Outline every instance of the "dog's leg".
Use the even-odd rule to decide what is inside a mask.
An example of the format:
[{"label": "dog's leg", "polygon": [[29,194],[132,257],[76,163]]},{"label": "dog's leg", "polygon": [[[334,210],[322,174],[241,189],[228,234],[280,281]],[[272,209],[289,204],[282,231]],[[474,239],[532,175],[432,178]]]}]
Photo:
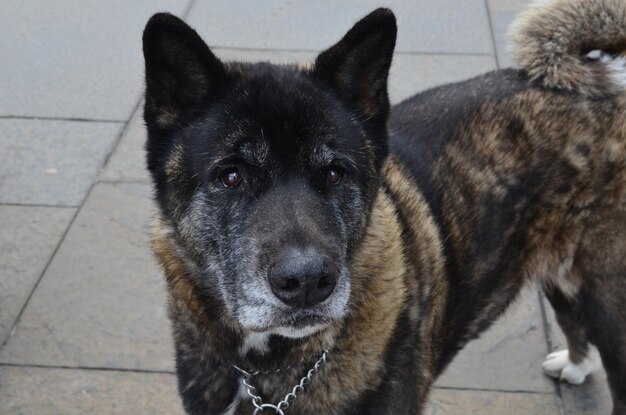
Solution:
[{"label": "dog's leg", "polygon": [[[558,321],[568,337],[569,352],[566,366],[571,362],[581,369],[581,375],[595,368],[593,357],[584,344],[591,343],[596,346],[606,371],[613,399],[613,415],[626,415],[626,211],[617,211],[605,215],[597,214],[594,222],[589,224],[573,263],[572,272],[581,277],[581,285],[573,300],[568,298],[559,291],[548,292],[548,297],[557,311]],[[563,368],[560,377],[565,373]]]},{"label": "dog's leg", "polygon": [[601,368],[601,360],[598,351],[589,341],[582,311],[582,307],[579,299],[568,299],[558,288],[549,288],[544,290],[547,297],[556,313],[557,320],[567,338],[568,348],[548,354],[543,364],[543,369],[548,375],[573,384],[581,384],[589,374]]},{"label": "dog's leg", "polygon": [[[618,275],[609,275],[605,274],[597,284],[592,283],[583,295],[585,296],[588,330],[590,341],[596,344],[605,366],[614,404],[613,415],[626,415],[626,268]],[[626,262],[626,257],[621,260]]]},{"label": "dog's leg", "polygon": [[614,404],[613,415],[626,415],[626,254],[621,260],[624,264],[618,274],[613,273],[605,274],[601,278],[598,284],[590,284],[586,297],[588,320],[589,339],[596,344],[605,366]]}]

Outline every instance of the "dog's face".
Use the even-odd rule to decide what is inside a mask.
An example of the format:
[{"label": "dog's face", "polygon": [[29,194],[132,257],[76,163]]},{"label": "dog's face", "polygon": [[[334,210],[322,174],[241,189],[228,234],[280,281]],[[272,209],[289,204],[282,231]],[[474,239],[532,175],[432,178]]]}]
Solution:
[{"label": "dog's face", "polygon": [[312,69],[265,64],[223,64],[189,26],[171,15],[159,14],[150,19],[143,36],[147,80],[145,114],[148,133],[147,154],[159,207],[173,230],[172,237],[193,273],[194,281],[200,292],[219,299],[226,311],[246,330],[272,332],[293,337],[307,335],[345,315],[350,300],[350,261],[364,234],[371,206],[378,188],[378,172],[387,153],[386,121],[388,113],[387,78],[396,35],[395,19],[388,10],[377,10],[355,25],[339,43],[319,55]]}]

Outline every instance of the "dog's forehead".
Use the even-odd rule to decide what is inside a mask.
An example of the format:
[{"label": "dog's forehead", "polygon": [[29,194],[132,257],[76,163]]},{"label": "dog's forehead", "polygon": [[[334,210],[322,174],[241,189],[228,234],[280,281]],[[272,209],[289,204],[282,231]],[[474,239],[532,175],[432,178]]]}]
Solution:
[{"label": "dog's forehead", "polygon": [[277,82],[273,89],[250,82],[232,95],[225,110],[219,114],[219,146],[226,151],[237,154],[245,160],[252,160],[258,163],[273,157],[301,159],[305,157],[312,162],[322,162],[328,159],[333,150],[339,150],[347,144],[344,130],[325,97],[317,91],[309,93],[293,88],[289,82]]},{"label": "dog's forehead", "polygon": [[333,102],[328,92],[312,79],[310,74],[299,70],[294,66],[284,65],[258,64],[247,66],[247,76],[242,76],[228,98],[233,107],[233,114],[252,116],[259,120],[280,126],[300,126],[306,128],[321,128],[325,126],[323,122],[333,120]]},{"label": "dog's forehead", "polygon": [[[270,163],[289,164],[293,162],[297,164],[305,163],[316,166],[330,164],[336,156],[338,151],[333,144],[333,137],[322,132],[316,136],[284,138],[286,137],[274,138],[271,132],[267,133],[261,127],[256,134],[245,135],[235,145],[232,152],[245,161],[253,165],[265,165]],[[284,145],[286,141],[291,141],[289,146]]]}]

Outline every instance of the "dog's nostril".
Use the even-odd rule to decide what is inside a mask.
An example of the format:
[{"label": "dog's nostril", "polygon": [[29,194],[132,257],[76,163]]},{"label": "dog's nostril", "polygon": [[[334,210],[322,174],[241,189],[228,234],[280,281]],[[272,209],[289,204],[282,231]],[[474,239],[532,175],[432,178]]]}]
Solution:
[{"label": "dog's nostril", "polygon": [[317,286],[318,289],[324,289],[330,286],[331,284],[330,278],[326,276],[324,276],[318,281]]},{"label": "dog's nostril", "polygon": [[295,291],[299,289],[300,287],[300,283],[298,280],[294,279],[288,279],[285,284],[284,289],[286,291]]}]

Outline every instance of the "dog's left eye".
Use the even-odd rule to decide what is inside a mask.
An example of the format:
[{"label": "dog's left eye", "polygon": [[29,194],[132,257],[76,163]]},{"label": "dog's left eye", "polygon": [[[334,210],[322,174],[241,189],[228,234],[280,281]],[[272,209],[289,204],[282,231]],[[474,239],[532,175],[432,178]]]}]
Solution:
[{"label": "dog's left eye", "polygon": [[242,178],[239,172],[236,168],[228,169],[221,173],[220,180],[223,186],[230,188],[238,186],[241,182]]},{"label": "dog's left eye", "polygon": [[339,183],[342,179],[343,175],[341,171],[338,168],[332,167],[327,170],[326,177],[328,183],[332,185],[335,185]]}]

